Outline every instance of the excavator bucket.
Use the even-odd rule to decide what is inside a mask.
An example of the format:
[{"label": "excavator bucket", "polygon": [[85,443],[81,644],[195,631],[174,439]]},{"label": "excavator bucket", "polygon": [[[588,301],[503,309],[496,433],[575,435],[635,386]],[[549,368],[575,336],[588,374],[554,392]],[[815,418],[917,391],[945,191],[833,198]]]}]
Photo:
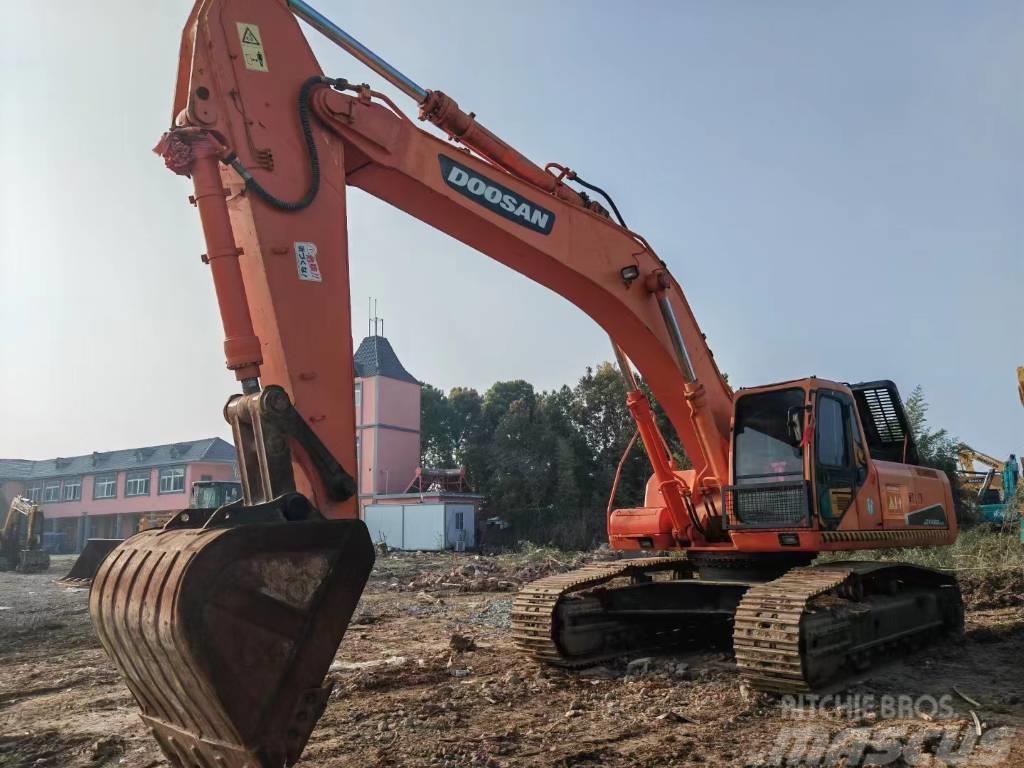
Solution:
[{"label": "excavator bucket", "polygon": [[56,582],[70,586],[89,586],[93,581],[94,577],[102,562],[123,540],[119,539],[88,539],[79,556],[75,561],[70,571]]},{"label": "excavator bucket", "polygon": [[90,594],[90,612],[102,645],[122,674],[142,711],[142,717],[172,765],[178,768],[281,768],[296,762],[325,706],[333,684],[323,682],[373,566],[374,550],[364,522],[357,520],[256,523],[220,528],[169,528],[141,532],[122,543],[100,566]]}]

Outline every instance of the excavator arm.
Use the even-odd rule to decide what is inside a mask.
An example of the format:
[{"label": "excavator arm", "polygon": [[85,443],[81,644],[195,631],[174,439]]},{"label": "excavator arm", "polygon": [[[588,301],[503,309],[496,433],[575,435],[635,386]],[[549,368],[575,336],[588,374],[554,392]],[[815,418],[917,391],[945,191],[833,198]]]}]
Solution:
[{"label": "excavator arm", "polygon": [[[160,148],[174,170],[192,175],[226,334],[226,360],[243,382],[257,378],[280,386],[341,466],[354,466],[351,351],[348,333],[350,311],[346,222],[346,187],[358,187],[456,238],[567,298],[596,320],[637,368],[668,416],[694,466],[696,496],[723,485],[728,471],[727,438],[733,400],[676,281],[644,239],[610,220],[600,207],[566,185],[564,176],[540,169],[485,129],[442,92],[405,88],[421,97],[421,118],[435,123],[470,152],[428,134],[372,89],[324,79],[294,16],[284,2],[241,3],[213,0],[198,4],[186,28],[174,105],[175,126]],[[355,501],[331,502],[307,463],[295,461],[299,487],[327,517],[356,517]],[[296,3],[311,20],[329,24],[303,4]],[[311,333],[310,329],[340,329],[338,334]],[[408,78],[392,76],[400,88]]]}]

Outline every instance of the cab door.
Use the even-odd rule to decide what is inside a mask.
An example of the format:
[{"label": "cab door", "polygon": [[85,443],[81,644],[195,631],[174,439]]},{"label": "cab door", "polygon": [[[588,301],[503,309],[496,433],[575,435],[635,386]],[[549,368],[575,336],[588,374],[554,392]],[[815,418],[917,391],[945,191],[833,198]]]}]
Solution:
[{"label": "cab door", "polygon": [[881,498],[879,477],[876,466],[872,463],[866,441],[863,434],[857,410],[852,400],[844,394],[842,398],[847,405],[847,414],[852,441],[853,461],[856,469],[857,489],[854,502],[858,525],[854,526],[860,530],[882,529],[884,525],[884,509],[881,505]]},{"label": "cab door", "polygon": [[841,520],[849,513],[858,518],[856,525],[847,527],[861,528],[857,500],[858,491],[867,479],[869,469],[852,400],[841,392],[822,390],[818,395],[815,410],[815,460],[814,465],[815,501],[823,528],[827,530],[838,528]]}]

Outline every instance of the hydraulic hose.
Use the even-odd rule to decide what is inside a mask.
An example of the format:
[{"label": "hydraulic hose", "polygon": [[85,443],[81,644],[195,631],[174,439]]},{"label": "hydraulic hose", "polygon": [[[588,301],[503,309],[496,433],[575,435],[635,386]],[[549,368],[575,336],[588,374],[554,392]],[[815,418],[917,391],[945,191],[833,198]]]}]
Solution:
[{"label": "hydraulic hose", "polygon": [[590,184],[578,176],[574,174],[571,179],[587,189],[600,195],[608,202],[616,217],[620,225],[624,228],[628,228],[622,216],[610,195],[598,186]]},{"label": "hydraulic hose", "polygon": [[310,121],[309,99],[315,86],[324,85],[340,90],[349,86],[347,80],[315,76],[306,80],[301,87],[298,99],[298,107],[299,119],[310,167],[310,184],[303,197],[295,201],[288,201],[278,198],[261,185],[244,166],[233,152],[221,161],[233,168],[244,181],[246,191],[251,191],[270,205],[281,210],[296,211],[306,208],[316,199],[320,185],[320,164]]}]

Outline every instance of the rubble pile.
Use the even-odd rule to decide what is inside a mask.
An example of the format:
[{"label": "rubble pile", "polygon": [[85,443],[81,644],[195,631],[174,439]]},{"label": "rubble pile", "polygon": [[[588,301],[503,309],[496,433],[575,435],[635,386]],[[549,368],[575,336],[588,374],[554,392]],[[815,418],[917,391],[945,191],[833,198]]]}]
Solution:
[{"label": "rubble pile", "polygon": [[383,586],[387,592],[437,592],[460,593],[491,592],[514,592],[527,583],[546,576],[565,572],[579,567],[591,559],[577,555],[565,560],[549,557],[538,559],[525,558],[521,561],[510,558],[500,560],[476,556],[461,559],[442,570],[424,568],[420,571],[409,574],[395,574],[406,578],[393,577]]}]

